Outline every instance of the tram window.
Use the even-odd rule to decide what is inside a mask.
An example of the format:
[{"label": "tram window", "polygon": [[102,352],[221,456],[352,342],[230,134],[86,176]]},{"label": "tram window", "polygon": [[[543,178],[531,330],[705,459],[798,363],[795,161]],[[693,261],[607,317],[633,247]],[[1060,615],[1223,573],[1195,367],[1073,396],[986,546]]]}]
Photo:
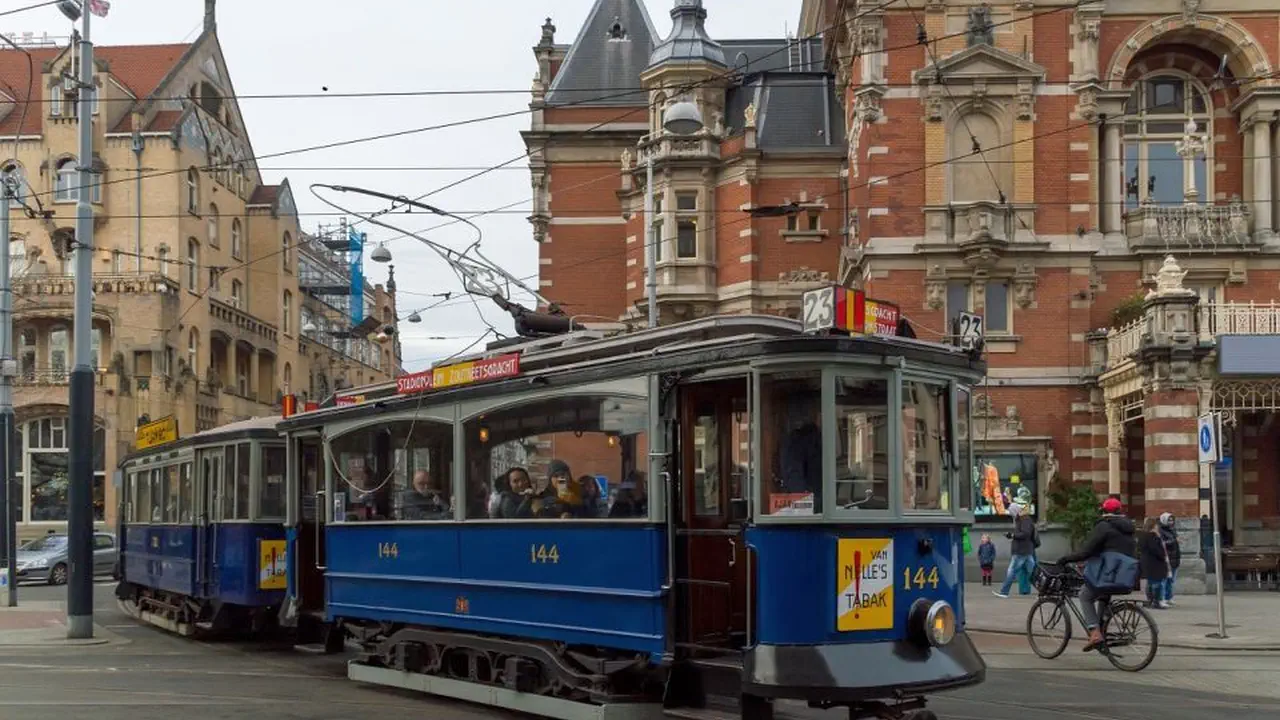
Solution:
[{"label": "tram window", "polygon": [[646,399],[603,395],[561,395],[554,398],[534,401],[469,420],[465,425],[467,456],[468,519],[564,519],[641,518],[648,517],[647,490],[642,466],[648,453],[647,436],[648,408]]},{"label": "tram window", "polygon": [[904,381],[902,387],[902,489],[904,510],[949,510],[948,465],[949,454],[947,428],[948,423],[947,386],[916,381]]},{"label": "tram window", "polygon": [[133,521],[139,523],[148,523],[150,519],[150,483],[148,470],[133,473],[134,494],[133,507]]},{"label": "tram window", "polygon": [[180,467],[180,479],[179,522],[184,524],[191,523],[195,501],[193,493],[192,472],[192,462],[185,462]]},{"label": "tram window", "polygon": [[285,515],[285,501],[284,482],[286,458],[286,449],[282,446],[269,446],[262,446],[262,472],[259,502],[258,519],[282,519]]},{"label": "tram window", "polygon": [[762,496],[760,506],[764,513],[781,516],[808,516],[822,513],[823,453],[821,422],[821,377],[818,371],[774,373],[762,378],[760,400],[762,431]]},{"label": "tram window", "polygon": [[224,447],[223,459],[221,467],[222,473],[218,473],[217,465],[215,460],[215,473],[219,478],[219,492],[220,496],[219,509],[219,520],[230,520],[235,518],[235,493],[234,476],[236,464],[236,450],[234,445]]},{"label": "tram window", "polygon": [[166,494],[163,516],[165,523],[177,523],[179,519],[179,505],[181,497],[181,492],[179,478],[179,469],[177,465],[171,465],[161,471],[164,475]]},{"label": "tram window", "polygon": [[162,523],[164,519],[164,509],[166,505],[165,489],[163,469],[156,468],[149,472],[151,489],[149,515],[150,523]]},{"label": "tram window", "polygon": [[860,377],[837,377],[835,387],[835,409],[837,421],[836,474],[836,500],[841,509],[887,510],[889,506],[889,419],[888,380]]},{"label": "tram window", "polygon": [[956,435],[959,447],[958,480],[958,492],[957,507],[964,510],[971,509],[973,497],[979,474],[973,464],[969,430],[971,422],[970,415],[970,391],[966,388],[959,388],[957,394],[956,420],[957,418]]},{"label": "tram window", "polygon": [[453,518],[452,475],[453,425],[421,418],[394,421],[353,431],[334,439],[331,444],[336,490],[345,501],[344,520],[348,522],[398,520],[412,521],[449,520]]},{"label": "tram window", "polygon": [[[242,443],[236,446],[236,464],[233,476],[235,480],[235,519],[240,520],[250,519],[250,507],[251,489],[250,485],[251,467],[249,454],[250,446],[246,443]],[[229,475],[233,474],[228,470]]]}]

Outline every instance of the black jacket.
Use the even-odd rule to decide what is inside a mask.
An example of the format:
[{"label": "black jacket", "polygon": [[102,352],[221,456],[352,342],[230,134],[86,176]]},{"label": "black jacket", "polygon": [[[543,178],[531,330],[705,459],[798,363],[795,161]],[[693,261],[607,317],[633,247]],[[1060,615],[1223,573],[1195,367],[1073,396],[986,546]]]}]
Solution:
[{"label": "black jacket", "polygon": [[1027,515],[1021,515],[1016,518],[1014,529],[1009,535],[1011,542],[1011,555],[1034,555],[1036,546],[1036,530],[1034,520]]},{"label": "black jacket", "polygon": [[1173,529],[1161,526],[1159,529],[1160,536],[1167,552],[1170,568],[1176,570],[1180,565],[1180,545],[1176,533]]},{"label": "black jacket", "polygon": [[1092,532],[1077,552],[1069,554],[1059,559],[1063,563],[1084,561],[1109,551],[1136,557],[1135,525],[1131,520],[1121,515],[1104,515],[1095,526]]},{"label": "black jacket", "polygon": [[1149,582],[1156,582],[1161,581],[1168,577],[1169,569],[1164,544],[1158,531],[1153,533],[1143,533],[1140,543],[1140,562],[1143,575]]}]

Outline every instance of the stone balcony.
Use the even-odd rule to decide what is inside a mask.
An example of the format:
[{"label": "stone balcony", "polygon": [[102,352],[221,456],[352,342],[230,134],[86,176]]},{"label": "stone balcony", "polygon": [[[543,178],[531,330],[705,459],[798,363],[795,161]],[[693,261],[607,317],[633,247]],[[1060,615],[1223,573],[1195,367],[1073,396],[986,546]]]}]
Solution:
[{"label": "stone balcony", "polygon": [[1252,214],[1250,208],[1237,197],[1224,204],[1159,205],[1152,203],[1145,203],[1127,212],[1124,220],[1129,249],[1136,254],[1179,252],[1201,250],[1219,252],[1227,250],[1250,251],[1260,247],[1253,234]]},{"label": "stone balcony", "polygon": [[275,325],[264,322],[244,311],[229,304],[210,298],[209,303],[214,330],[219,330],[236,339],[250,339],[245,336],[253,336],[255,346],[274,345],[278,342],[279,332]]},{"label": "stone balcony", "polygon": [[1005,204],[983,201],[927,206],[923,209],[925,217],[925,230],[924,245],[934,247],[942,246],[968,248],[976,252],[1003,248],[1015,243],[1028,242],[1035,243],[1034,218],[1035,206],[1031,204]]},{"label": "stone balcony", "polygon": [[720,157],[720,141],[706,130],[693,135],[681,136],[665,132],[658,135],[648,135],[641,139],[638,145],[639,151],[634,168],[640,171],[644,170],[646,161],[651,152],[655,162],[688,160],[699,161],[718,161]]},{"label": "stone balcony", "polygon": [[[1203,344],[1216,344],[1218,338],[1228,335],[1280,336],[1280,303],[1227,303],[1199,304],[1196,309],[1196,331],[1199,342]],[[1095,366],[1100,363],[1102,371],[1109,371],[1121,366],[1133,358],[1143,347],[1150,333],[1148,319],[1144,317],[1105,332],[1105,355],[1101,358],[1095,358]]]}]

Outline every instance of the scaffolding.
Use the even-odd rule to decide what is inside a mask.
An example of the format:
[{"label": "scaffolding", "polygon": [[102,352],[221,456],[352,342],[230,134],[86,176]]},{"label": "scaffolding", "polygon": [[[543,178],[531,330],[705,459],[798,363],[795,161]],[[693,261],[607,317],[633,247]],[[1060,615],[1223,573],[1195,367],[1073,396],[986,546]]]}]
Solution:
[{"label": "scaffolding", "polygon": [[330,310],[322,314],[336,327],[328,332],[335,337],[363,337],[373,331],[378,323],[370,297],[374,289],[363,277],[363,248],[366,235],[356,232],[344,216],[338,223],[319,226],[314,234],[304,233],[298,255],[298,281],[302,291]]}]

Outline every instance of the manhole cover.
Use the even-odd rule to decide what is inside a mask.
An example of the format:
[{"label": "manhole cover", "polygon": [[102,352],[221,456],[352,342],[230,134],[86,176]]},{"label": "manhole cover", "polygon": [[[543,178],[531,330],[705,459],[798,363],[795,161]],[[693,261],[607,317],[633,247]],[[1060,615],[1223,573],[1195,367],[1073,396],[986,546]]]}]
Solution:
[{"label": "manhole cover", "polygon": [[[1218,628],[1218,623],[1194,623],[1192,627],[1207,628]],[[1241,627],[1241,626],[1233,624],[1226,624],[1225,627],[1227,629],[1233,629]]]}]

